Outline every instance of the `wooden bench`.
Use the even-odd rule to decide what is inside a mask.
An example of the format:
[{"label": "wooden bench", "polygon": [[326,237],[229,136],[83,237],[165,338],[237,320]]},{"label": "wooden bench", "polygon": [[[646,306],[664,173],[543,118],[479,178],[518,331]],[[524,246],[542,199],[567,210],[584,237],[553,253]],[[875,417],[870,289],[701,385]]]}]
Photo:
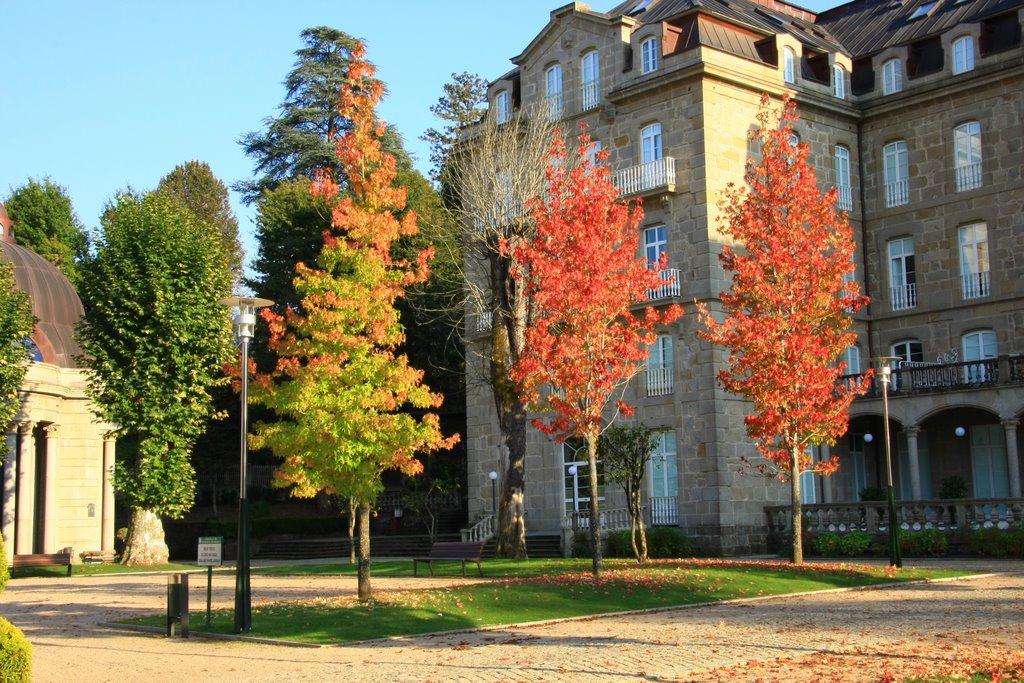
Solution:
[{"label": "wooden bench", "polygon": [[477,564],[479,575],[482,576],[481,555],[485,542],[437,542],[432,545],[428,557],[414,558],[414,576],[417,576],[418,563],[423,562],[427,563],[431,576],[434,575],[432,562],[462,562],[462,575],[466,577],[466,562],[473,562]]},{"label": "wooden bench", "polygon": [[116,553],[112,550],[107,551],[84,551],[80,553],[80,557],[83,564],[100,563],[114,563],[116,560]]},{"label": "wooden bench", "polygon": [[55,566],[67,566],[67,572],[68,576],[72,576],[73,561],[72,563],[73,553],[71,548],[66,548],[62,551],[57,553],[41,554],[33,554],[13,555],[12,568],[25,568]]}]

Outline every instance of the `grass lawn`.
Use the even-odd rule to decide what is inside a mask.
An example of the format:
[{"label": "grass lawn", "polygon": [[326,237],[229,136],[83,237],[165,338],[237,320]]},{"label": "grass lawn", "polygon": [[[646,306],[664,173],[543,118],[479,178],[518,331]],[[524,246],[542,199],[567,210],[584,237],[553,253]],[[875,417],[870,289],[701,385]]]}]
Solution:
[{"label": "grass lawn", "polygon": [[[94,563],[90,564],[74,564],[72,575],[79,576],[148,572],[173,572],[194,571],[198,569],[193,565],[171,564],[154,565],[142,567],[136,566],[127,566],[115,563]],[[67,578],[67,570],[66,566],[42,567],[10,568],[10,579],[41,577]]]},{"label": "grass lawn", "polygon": [[[325,596],[301,601],[253,606],[252,636],[324,644],[515,623],[762,596],[964,575],[969,572],[942,571],[849,565],[808,564],[796,566],[781,563],[710,560],[662,560],[640,567],[634,561],[606,560],[604,576],[596,582],[589,573],[589,560],[542,560],[518,562],[487,559],[485,572],[488,582],[451,587],[390,592],[376,591],[372,603],[362,604],[352,595]],[[205,612],[195,611],[190,618],[193,630],[231,633],[233,626],[232,610],[215,611],[209,628],[205,626]],[[262,569],[258,572],[354,574],[354,566],[346,565],[310,565]],[[376,576],[412,574],[411,561],[373,563]],[[163,616],[130,622],[163,626]],[[457,562],[451,571],[441,567],[446,574],[459,571]]]}]

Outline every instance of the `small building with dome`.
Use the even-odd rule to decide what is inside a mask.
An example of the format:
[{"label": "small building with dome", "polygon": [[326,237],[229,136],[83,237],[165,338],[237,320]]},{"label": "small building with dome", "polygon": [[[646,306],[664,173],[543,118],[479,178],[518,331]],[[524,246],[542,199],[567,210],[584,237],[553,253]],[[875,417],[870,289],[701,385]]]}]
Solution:
[{"label": "small building with dome", "polygon": [[76,359],[82,352],[74,337],[74,328],[85,312],[74,288],[58,268],[31,250],[14,242],[14,227],[4,207],[0,203],[0,259],[12,264],[17,287],[28,294],[38,322],[31,339],[34,355],[22,385],[19,411],[10,425],[6,425],[6,456],[3,466],[0,517],[6,554],[54,553],[68,547],[76,552],[114,549],[114,495],[113,490],[114,440],[106,436],[112,427],[100,420],[88,395],[86,371],[78,366]]}]

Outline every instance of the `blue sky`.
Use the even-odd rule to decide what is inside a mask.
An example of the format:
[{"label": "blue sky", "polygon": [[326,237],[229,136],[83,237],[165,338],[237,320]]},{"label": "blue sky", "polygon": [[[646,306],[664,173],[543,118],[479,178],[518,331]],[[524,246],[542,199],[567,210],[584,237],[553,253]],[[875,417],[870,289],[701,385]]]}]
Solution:
[{"label": "blue sky", "polygon": [[[284,97],[283,80],[294,65],[301,30],[324,24],[363,39],[390,93],[379,109],[380,116],[398,127],[421,172],[429,171],[428,147],[418,139],[427,128],[438,124],[429,110],[453,72],[472,71],[492,80],[512,67],[510,60],[546,25],[551,10],[565,4],[557,0],[515,0],[510,2],[394,1],[388,3],[315,0],[292,2],[204,0],[161,2],[113,0],[26,2],[0,0],[4,47],[0,64],[0,199],[31,178],[47,177],[66,188],[85,227],[96,228],[104,204],[120,189],[150,190],[177,165],[194,158],[209,163],[215,174],[227,184],[250,177],[253,166],[236,141],[245,133],[262,128],[262,119],[275,114]],[[252,209],[231,196],[248,256],[254,256]],[[592,2],[595,10],[606,11],[616,2]],[[805,4],[813,10],[829,6],[818,1]]]}]

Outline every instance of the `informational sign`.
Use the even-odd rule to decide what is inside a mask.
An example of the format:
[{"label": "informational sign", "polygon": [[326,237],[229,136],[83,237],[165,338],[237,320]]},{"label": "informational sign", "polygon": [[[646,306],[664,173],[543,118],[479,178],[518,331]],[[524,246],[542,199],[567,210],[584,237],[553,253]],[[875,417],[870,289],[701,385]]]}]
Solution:
[{"label": "informational sign", "polygon": [[215,537],[199,537],[197,559],[197,565],[212,566],[220,566],[222,563],[222,558],[223,536],[217,536]]}]

